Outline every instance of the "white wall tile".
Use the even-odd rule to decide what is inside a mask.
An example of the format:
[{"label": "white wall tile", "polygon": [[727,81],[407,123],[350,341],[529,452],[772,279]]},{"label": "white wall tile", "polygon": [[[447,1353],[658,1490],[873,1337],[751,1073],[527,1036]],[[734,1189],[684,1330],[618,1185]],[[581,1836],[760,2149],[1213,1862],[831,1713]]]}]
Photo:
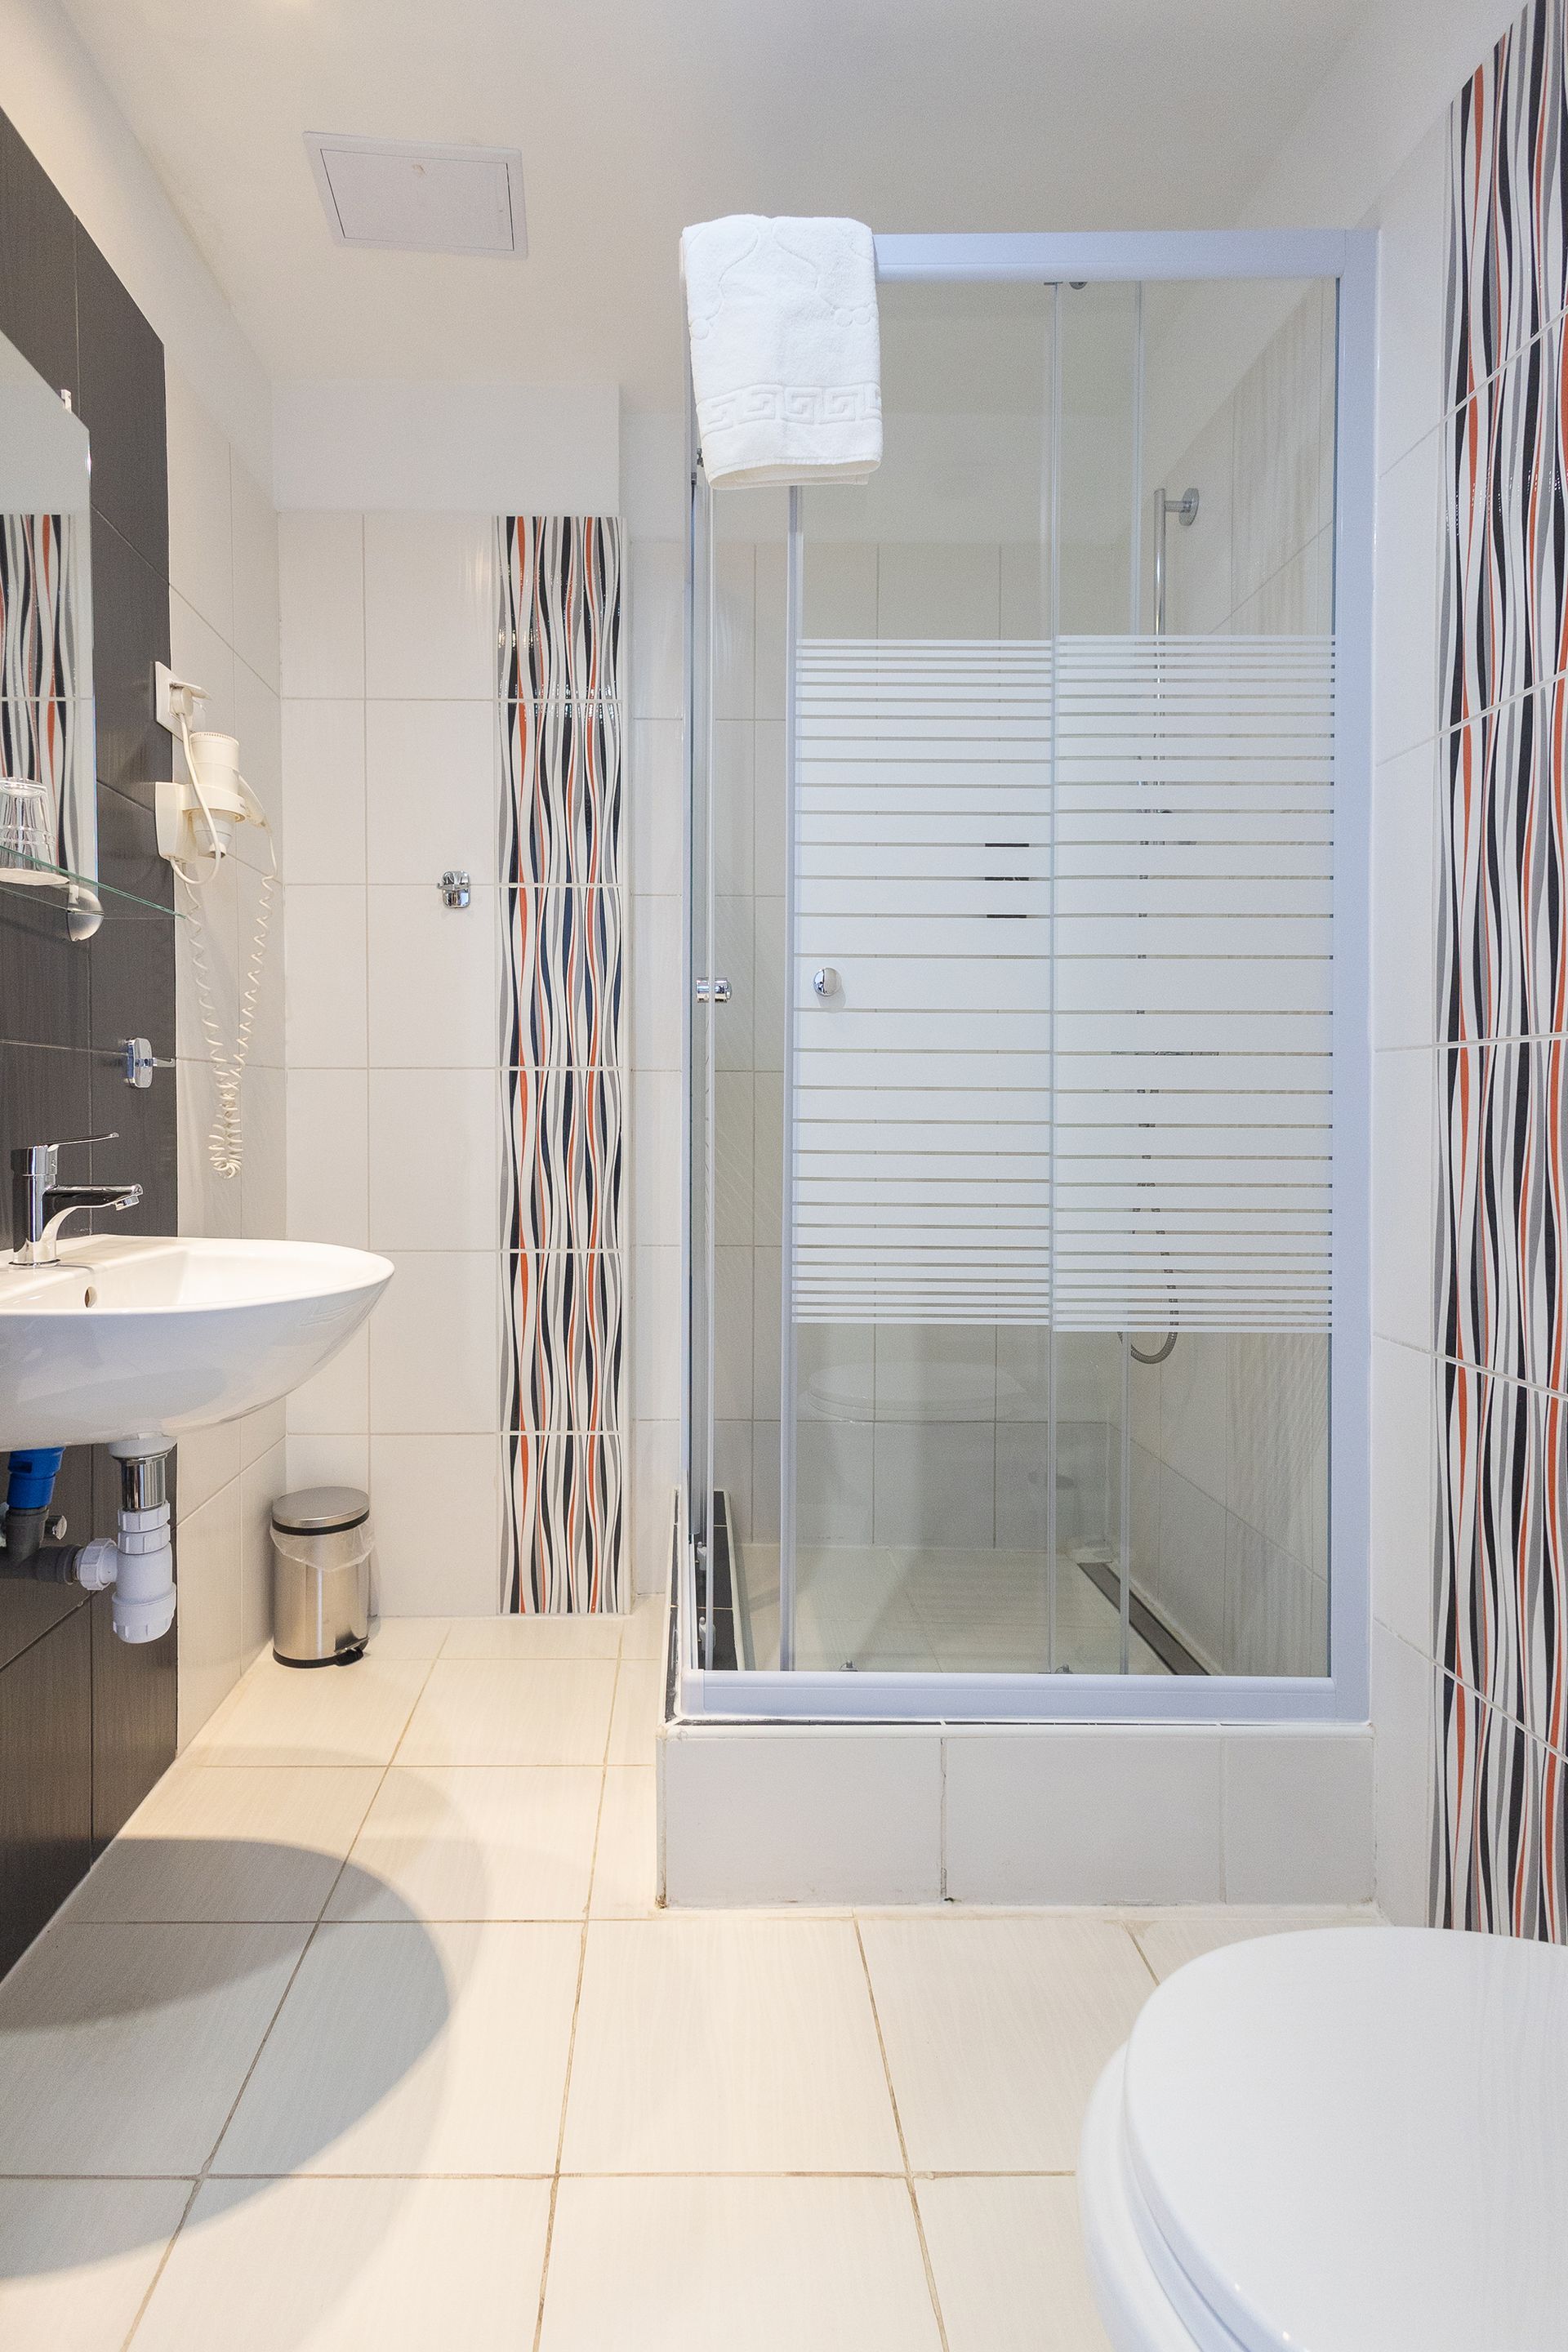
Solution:
[{"label": "white wall tile", "polygon": [[1377,498],[1374,622],[1374,755],[1379,763],[1434,736],[1437,728],[1437,632],[1439,526],[1443,510],[1440,472],[1441,436],[1434,430],[1412,448],[1379,480]]},{"label": "white wall tile", "polygon": [[374,698],[493,698],[497,686],[495,527],[490,516],[401,512],[367,515],[364,520],[365,582],[365,691]]},{"label": "white wall tile", "polygon": [[244,1075],[241,1095],[243,1162],[240,1181],[242,1232],[249,1239],[283,1238],[287,1224],[286,1112],[286,1075],[283,1069],[253,1060]]},{"label": "white wall tile", "polygon": [[1300,1903],[1354,1903],[1371,1899],[1373,1892],[1373,1764],[1371,1729],[1355,1727],[1297,1733],[1260,1727],[1227,1731],[1224,1737],[1225,1895],[1227,1902]]},{"label": "white wall tile", "polygon": [[1438,991],[1436,962],[1436,866],[1443,757],[1439,740],[1410,748],[1376,772],[1373,796],[1373,902],[1376,911],[1372,929],[1373,972],[1373,1040],[1377,1047],[1424,1045],[1436,1042]]},{"label": "white wall tile", "polygon": [[374,887],[368,894],[369,1062],[374,1067],[493,1068],[498,1062],[501,1022],[499,991],[500,892],[476,888],[469,908],[458,910],[445,907],[434,876],[426,888]]},{"label": "white wall tile", "polygon": [[1376,1052],[1373,1057],[1372,1269],[1373,1329],[1379,1335],[1419,1349],[1431,1347],[1435,1322],[1435,1055],[1418,1048]]},{"label": "white wall tile", "polygon": [[369,1246],[382,1252],[415,1250],[495,1250],[500,1245],[500,1081],[494,1070],[427,1068],[399,1070],[376,1068],[369,1073]]},{"label": "white wall tile", "polygon": [[447,868],[467,870],[476,886],[494,884],[500,879],[500,786],[499,725],[495,701],[370,701],[365,712],[366,855],[368,879],[373,883],[434,887]]},{"label": "white wall tile", "polygon": [[287,1444],[282,1439],[242,1473],[240,1484],[241,1664],[247,1667],[270,1642],[272,1624],[272,1551],[270,1520],[272,1504],[289,1490]]},{"label": "white wall tile", "polygon": [[500,1601],[501,1440],[493,1434],[371,1436],[370,1468],[376,1553],[377,1608],[382,1615],[494,1616]]},{"label": "white wall tile", "polygon": [[736,1906],[754,1904],[932,1903],[941,1897],[942,1788],[941,1737],[935,1731],[748,1729],[721,1734],[678,1733],[660,1743],[666,1897],[672,1904]]},{"label": "white wall tile", "polygon": [[627,616],[626,674],[623,688],[626,709],[632,719],[681,719],[685,703],[684,662],[685,550],[680,541],[635,541],[627,547],[625,593]]},{"label": "white wall tile", "polygon": [[283,1439],[286,1426],[284,1401],[279,1400],[243,1417],[237,1425],[240,1438],[240,1458],[243,1468],[251,1466]]},{"label": "white wall tile", "polygon": [[811,637],[874,637],[878,633],[878,547],[868,541],[834,541],[816,539],[806,547],[804,564],[803,633]]},{"label": "white wall tile", "polygon": [[356,698],[313,700],[288,699],[281,707],[286,851],[283,866],[289,885],[354,885],[366,880],[365,806],[365,705]]},{"label": "white wall tile", "polygon": [[1217,1900],[1223,1887],[1220,1738],[1213,1729],[1061,1727],[1036,1730],[952,1732],[946,1740],[946,1894],[953,1900],[984,1903],[1160,1903]]},{"label": "white wall tile", "polygon": [[285,1006],[287,1059],[290,1071],[305,1068],[363,1069],[367,1060],[366,964],[366,892],[349,886],[308,886],[289,892]]},{"label": "white wall tile", "polygon": [[269,500],[236,456],[231,467],[233,563],[233,644],[239,656],[277,693],[280,684],[280,594],[279,520]]},{"label": "white wall tile", "polygon": [[251,823],[236,828],[233,854],[258,874],[272,870],[274,852],[279,875],[285,871],[285,815],[282,779],[281,710],[276,689],[240,659],[235,665],[235,731],[239,740],[241,771],[266,814],[271,835]]},{"label": "white wall tile", "polygon": [[289,1434],[331,1435],[368,1433],[369,1426],[369,1323],[356,1332],[322,1370],[291,1391],[285,1402]]},{"label": "white wall tile", "polygon": [[289,1074],[288,1233],[291,1239],[334,1243],[350,1247],[368,1247],[367,1077],[363,1070],[291,1069]]},{"label": "white wall tile", "polygon": [[400,1255],[396,1273],[370,1320],[370,1395],[372,1428],[380,1434],[491,1433],[500,1426],[500,1262],[496,1254],[447,1252]]},{"label": "white wall tile", "polygon": [[[209,730],[236,732],[235,691],[235,658],[229,642],[177,591],[170,590],[170,666],[175,677],[204,689],[195,726]],[[183,773],[183,751],[176,751],[175,766]]]},{"label": "white wall tile", "polygon": [[683,1113],[681,1079],[677,1072],[637,1069],[630,1075],[631,1117],[630,1133],[632,1233],[637,1244],[679,1243],[681,1230],[681,1152]]},{"label": "white wall tile", "polygon": [[184,1748],[239,1677],[242,1640],[240,1481],[233,1478],[188,1517],[182,1517],[178,1533],[177,1660],[178,1744]]},{"label": "white wall tile", "polygon": [[641,1422],[677,1419],[679,1410],[681,1313],[679,1249],[676,1244],[637,1244],[628,1255],[632,1303],[631,1404],[633,1416]]},{"label": "white wall tile", "polygon": [[243,1181],[221,1178],[212,1165],[206,1139],[217,1107],[212,1075],[206,1063],[179,1059],[175,1069],[179,1231],[183,1234],[216,1238],[237,1238],[243,1234]]},{"label": "white wall tile", "polygon": [[369,1439],[364,1434],[346,1433],[326,1434],[290,1433],[287,1440],[288,1487],[291,1491],[320,1485],[347,1485],[369,1491]]},{"label": "white wall tile", "polygon": [[364,536],[363,517],[349,512],[289,511],[279,517],[281,598],[281,687],[285,697],[360,697],[365,692],[364,638]]},{"label": "white wall tile", "polygon": [[1392,466],[1442,418],[1446,395],[1442,354],[1449,153],[1447,122],[1439,120],[1431,128],[1383,194],[1374,213],[1380,231],[1378,350],[1378,460],[1381,469]]},{"label": "white wall tile", "polygon": [[179,1440],[176,1451],[178,1524],[182,1524],[225,1486],[238,1475],[242,1465],[240,1423],[231,1422],[189,1432]]},{"label": "white wall tile", "polygon": [[223,433],[214,425],[181,371],[170,362],[165,366],[170,583],[224,640],[233,641],[233,561],[229,446]]},{"label": "white wall tile", "polygon": [[1376,1892],[1379,1906],[1392,1923],[1405,1925],[1428,1925],[1433,1797],[1436,1779],[1434,1696],[1436,1671],[1425,1656],[1374,1619],[1372,1649],[1372,1706],[1374,1731]]},{"label": "white wall tile", "polygon": [[633,1423],[630,1513],[633,1588],[637,1593],[662,1592],[666,1589],[668,1567],[673,1490],[680,1474],[680,1433],[678,1420],[640,1420]]},{"label": "white wall tile", "polygon": [[634,892],[679,897],[682,888],[685,777],[683,757],[683,725],[678,718],[634,720],[626,732],[625,879]]},{"label": "white wall tile", "polygon": [[996,546],[903,543],[880,549],[878,569],[878,634],[882,636],[994,639],[1000,632],[1000,556]]},{"label": "white wall tile", "polygon": [[1371,1560],[1373,1613],[1420,1653],[1430,1653],[1433,1645],[1435,1592],[1434,1518],[1437,1497],[1434,1458],[1437,1408],[1437,1360],[1423,1350],[1378,1338],[1373,1345],[1372,1421]]},{"label": "white wall tile", "polygon": [[630,1058],[635,1068],[680,1070],[682,1058],[683,915],[681,899],[674,897],[637,897],[631,908],[630,998]]}]

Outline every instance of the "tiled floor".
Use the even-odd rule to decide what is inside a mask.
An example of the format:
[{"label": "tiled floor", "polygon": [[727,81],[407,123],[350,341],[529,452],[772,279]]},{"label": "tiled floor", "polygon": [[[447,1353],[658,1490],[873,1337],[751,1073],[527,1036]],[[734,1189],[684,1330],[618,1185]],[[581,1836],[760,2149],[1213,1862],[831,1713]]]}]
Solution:
[{"label": "tiled floor", "polygon": [[396,1622],[382,1627],[363,1666],[310,1675],[258,1664],[0,1990],[0,2345],[8,2352],[1105,2352],[1081,2269],[1072,2176],[1083,2099],[1160,1974],[1233,1935],[1296,1922],[1286,1914],[658,1913],[653,1906],[658,1612],[617,1623]]}]

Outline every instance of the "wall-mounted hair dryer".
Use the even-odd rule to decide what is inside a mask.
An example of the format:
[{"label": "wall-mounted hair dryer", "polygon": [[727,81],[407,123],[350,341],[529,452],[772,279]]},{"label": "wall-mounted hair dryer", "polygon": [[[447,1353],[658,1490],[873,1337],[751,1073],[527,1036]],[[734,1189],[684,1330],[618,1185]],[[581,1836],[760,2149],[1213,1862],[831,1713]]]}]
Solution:
[{"label": "wall-mounted hair dryer", "polygon": [[[278,877],[277,853],[266,811],[240,772],[238,739],[221,732],[191,729],[196,705],[206,698],[199,686],[174,678],[161,663],[156,673],[156,716],[179,737],[184,751],[186,777],[155,783],[154,806],[158,851],[171,863],[186,896],[186,927],[192,980],[219,1104],[207,1140],[209,1161],[220,1178],[237,1178],[242,1163],[241,1083],[251,1044]],[[255,928],[246,975],[241,987],[232,1045],[219,1024],[199,898],[232,855],[235,834],[241,824],[256,824],[267,837],[271,866],[260,879]]]}]

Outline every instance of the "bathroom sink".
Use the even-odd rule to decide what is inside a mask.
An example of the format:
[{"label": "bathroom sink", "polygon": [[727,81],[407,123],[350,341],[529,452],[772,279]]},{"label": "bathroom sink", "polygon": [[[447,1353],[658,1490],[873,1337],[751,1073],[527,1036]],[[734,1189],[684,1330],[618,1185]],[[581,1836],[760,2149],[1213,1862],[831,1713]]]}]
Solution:
[{"label": "bathroom sink", "polygon": [[329,1360],[367,1317],[395,1271],[386,1258],[349,1248],[290,1242],[92,1235],[60,1243],[58,1264],[37,1268],[0,1263],[0,1450],[177,1437],[184,1433],[242,1416],[287,1394]]}]

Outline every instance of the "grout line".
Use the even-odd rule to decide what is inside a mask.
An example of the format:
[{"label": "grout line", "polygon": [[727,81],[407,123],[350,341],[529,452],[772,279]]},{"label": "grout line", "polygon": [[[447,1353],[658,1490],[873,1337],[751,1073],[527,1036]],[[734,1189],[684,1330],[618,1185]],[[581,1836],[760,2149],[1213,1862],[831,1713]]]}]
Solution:
[{"label": "grout line", "polygon": [[948,2352],[949,2339],[939,2296],[932,2261],[921,2210],[904,2132],[858,1915],[851,1920],[862,1967],[902,2163],[903,2176],[921,2257],[927,2286],[942,2352]]},{"label": "grout line", "polygon": [[[448,2170],[363,2172],[322,2170],[312,2167],[309,2173],[225,2172],[214,2168],[206,2177],[215,2180],[270,2182],[319,2181],[529,2180],[545,2183],[558,2177],[563,2180],[789,2180],[805,2179],[897,2181],[906,2177],[900,2171],[841,2168],[834,2171],[743,2169],[718,2172],[675,2168],[666,2171],[634,2170],[594,2171],[563,2168],[558,2176],[548,2171],[464,2172]],[[998,2166],[984,2169],[915,2169],[909,2177],[919,2182],[954,2179],[1050,2179],[1076,2178],[1073,2168],[1025,2168]],[[189,2173],[130,2173],[0,2172],[0,2181],[97,2183],[191,2181]]]},{"label": "grout line", "polygon": [[1140,1930],[1127,1925],[1124,1928],[1156,1988],[1162,1980],[1143,1948],[1141,1939]]},{"label": "grout line", "polygon": [[607,1782],[608,1757],[614,1724],[621,1662],[618,1645],[600,1774],[600,1790],[587,1891],[581,1925],[578,1969],[569,2032],[554,2166],[552,2176],[533,2338],[533,2352],[539,2352],[543,2329],[546,2292],[559,2189],[588,1938]]},{"label": "grout line", "polygon": [[[368,1801],[358,1829],[324,1894],[322,1902],[238,2087],[197,2176],[181,2219],[165,2246],[122,2343],[122,2352],[128,2352],[179,2240],[200,2189],[212,2174],[221,2143],[253,2078],[257,2067],[323,1923],[325,1913],[344,1874],[364,1822],[385,1781],[392,1761],[390,1758],[382,1769]],[[426,1685],[435,1660],[424,1662],[425,1675],[411,1701],[403,1728],[405,1733]],[[403,1737],[401,1731],[393,1751],[395,1757]]]}]

